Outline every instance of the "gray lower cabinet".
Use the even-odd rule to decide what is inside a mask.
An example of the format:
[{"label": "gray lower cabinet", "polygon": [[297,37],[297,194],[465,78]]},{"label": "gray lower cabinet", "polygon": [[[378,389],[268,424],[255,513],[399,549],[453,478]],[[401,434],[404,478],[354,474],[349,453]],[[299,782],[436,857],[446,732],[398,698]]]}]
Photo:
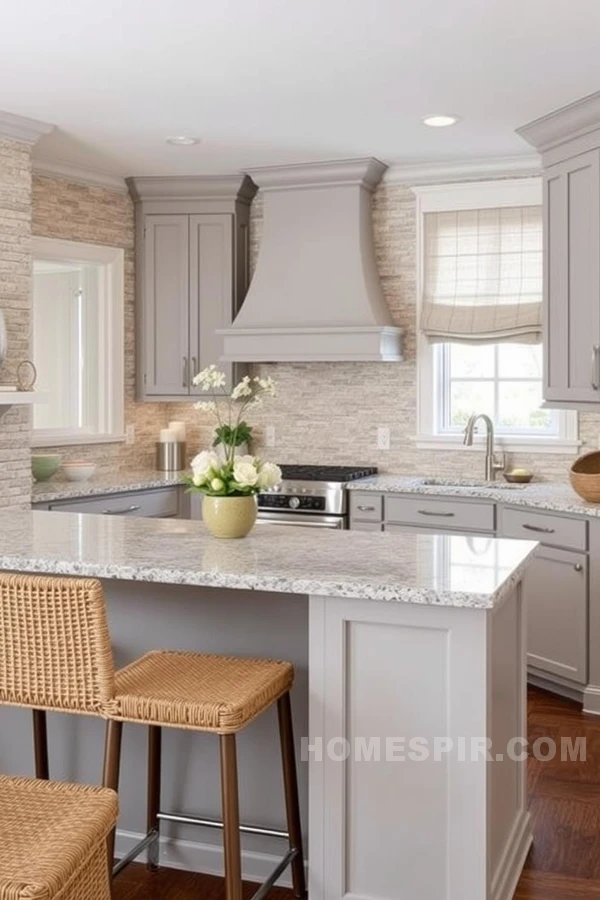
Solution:
[{"label": "gray lower cabinet", "polygon": [[[195,397],[198,393],[192,382],[194,374],[211,364],[219,364],[223,351],[222,338],[217,331],[231,324],[244,298],[248,283],[248,234],[249,206],[256,189],[247,176],[234,177],[152,178],[129,179],[129,187],[136,204],[137,318],[138,341],[137,394],[141,400],[175,400]],[[236,377],[232,364],[222,365],[230,382]]]},{"label": "gray lower cabinet", "polygon": [[528,570],[524,580],[524,595],[527,613],[527,652],[528,664],[533,670],[582,684],[587,684],[587,644],[588,566],[586,554],[542,546],[538,549],[535,560]]},{"label": "gray lower cabinet", "polygon": [[174,518],[188,518],[183,489],[177,486],[168,487],[126,492],[33,504],[33,509],[129,517]]},{"label": "gray lower cabinet", "polygon": [[482,539],[496,535],[541,542],[535,560],[526,573],[523,582],[524,597],[527,609],[527,651],[530,676],[547,686],[555,685],[558,689],[572,693],[588,683],[589,655],[589,522],[583,517],[563,515],[521,507],[443,496],[364,492],[352,490],[350,494],[350,527],[354,530],[458,535]]}]

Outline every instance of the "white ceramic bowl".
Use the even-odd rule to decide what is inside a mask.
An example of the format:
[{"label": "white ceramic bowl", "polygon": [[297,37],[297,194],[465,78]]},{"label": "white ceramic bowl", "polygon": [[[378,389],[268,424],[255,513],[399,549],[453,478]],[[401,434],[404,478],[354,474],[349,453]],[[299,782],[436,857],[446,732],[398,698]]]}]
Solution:
[{"label": "white ceramic bowl", "polygon": [[74,482],[83,482],[89,480],[94,474],[97,468],[95,464],[84,462],[68,462],[62,464],[62,469],[67,480]]}]

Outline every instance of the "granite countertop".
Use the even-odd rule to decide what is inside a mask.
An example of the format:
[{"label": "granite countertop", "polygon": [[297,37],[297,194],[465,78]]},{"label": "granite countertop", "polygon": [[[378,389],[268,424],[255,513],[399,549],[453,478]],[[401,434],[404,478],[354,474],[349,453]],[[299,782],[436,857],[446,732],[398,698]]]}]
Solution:
[{"label": "granite countertop", "polygon": [[383,601],[487,609],[499,604],[520,579],[537,544],[528,541],[442,535],[371,533],[257,525],[249,537],[241,540],[221,540],[211,537],[202,523],[187,520],[123,518],[41,511],[0,510],[0,570],[49,574],[91,576],[99,578],[299,594],[311,594]]},{"label": "granite countertop", "polygon": [[451,496],[469,499],[477,498],[543,510],[594,517],[600,516],[600,504],[587,502],[578,496],[568,484],[536,482],[525,485],[510,485],[506,482],[471,484],[465,480],[465,484],[459,487],[455,483],[460,479],[453,479],[454,483],[444,484],[441,478],[435,478],[436,484],[428,484],[429,478],[425,476],[380,475],[354,482],[348,485],[349,490],[370,491],[437,496]]},{"label": "granite countertop", "polygon": [[55,477],[47,481],[34,483],[32,487],[32,503],[46,503],[60,500],[77,499],[102,495],[180,485],[182,473],[164,473],[153,470],[126,470],[121,472],[105,474],[96,473],[91,480],[84,482],[72,482]]}]

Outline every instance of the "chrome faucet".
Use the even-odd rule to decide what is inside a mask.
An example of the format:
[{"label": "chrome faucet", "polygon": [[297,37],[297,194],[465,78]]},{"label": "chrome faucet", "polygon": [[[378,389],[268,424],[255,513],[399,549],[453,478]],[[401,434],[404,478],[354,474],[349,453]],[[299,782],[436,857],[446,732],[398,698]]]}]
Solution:
[{"label": "chrome faucet", "polygon": [[485,424],[487,436],[486,437],[485,476],[486,481],[494,481],[496,472],[504,470],[505,466],[505,455],[502,453],[497,461],[494,451],[494,428],[493,423],[489,416],[485,414],[471,414],[464,432],[464,444],[470,447],[473,443],[473,437],[475,430],[476,423],[481,418]]}]

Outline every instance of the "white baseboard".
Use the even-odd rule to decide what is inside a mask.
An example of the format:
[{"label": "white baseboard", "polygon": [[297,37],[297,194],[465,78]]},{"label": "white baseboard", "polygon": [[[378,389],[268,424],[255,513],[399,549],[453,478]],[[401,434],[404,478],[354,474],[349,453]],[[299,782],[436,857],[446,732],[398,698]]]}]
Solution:
[{"label": "white baseboard", "polygon": [[[224,877],[223,850],[221,846],[160,836],[160,864],[166,867]],[[280,860],[280,858],[270,854],[242,850],[242,878],[251,882],[261,883],[268,877]],[[145,835],[117,830],[115,856],[119,859],[128,853]],[[292,887],[291,876],[289,869],[282,874],[277,884],[284,887]],[[136,861],[146,862],[145,850]],[[282,857],[288,847],[282,842]]]},{"label": "white baseboard", "polygon": [[532,843],[532,830],[530,813],[523,810],[516,818],[511,833],[492,878],[491,894],[492,900],[512,900],[514,894],[525,863],[526,858]]}]

